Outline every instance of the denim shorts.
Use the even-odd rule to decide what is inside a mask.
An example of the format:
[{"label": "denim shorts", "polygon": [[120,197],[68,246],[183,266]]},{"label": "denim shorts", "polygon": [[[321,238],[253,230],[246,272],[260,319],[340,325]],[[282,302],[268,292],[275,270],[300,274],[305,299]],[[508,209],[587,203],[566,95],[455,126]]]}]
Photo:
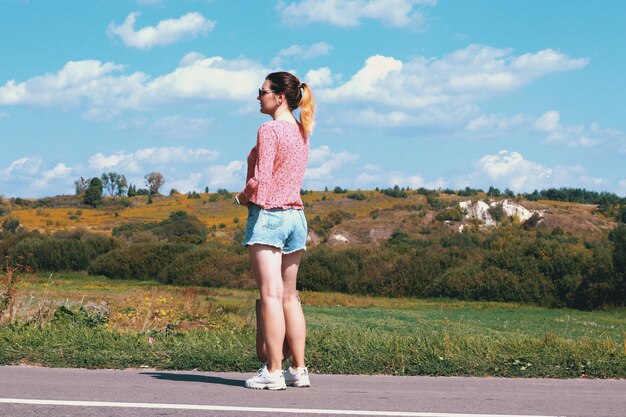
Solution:
[{"label": "denim shorts", "polygon": [[253,203],[249,203],[247,223],[243,245],[263,244],[279,248],[283,254],[287,254],[301,250],[306,249],[307,231],[308,231],[307,222],[303,210],[299,209],[263,209],[259,206]]}]

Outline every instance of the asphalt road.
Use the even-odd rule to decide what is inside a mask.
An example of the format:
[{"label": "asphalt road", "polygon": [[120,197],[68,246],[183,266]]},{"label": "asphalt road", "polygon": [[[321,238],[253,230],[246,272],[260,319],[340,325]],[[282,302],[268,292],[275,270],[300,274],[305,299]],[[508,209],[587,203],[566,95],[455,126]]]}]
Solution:
[{"label": "asphalt road", "polygon": [[169,372],[150,370],[95,370],[18,367],[0,367],[0,417],[44,416],[48,417],[125,416],[190,416],[331,416],[348,415],[446,417],[515,416],[626,417],[626,380],[565,380],[444,377],[419,377],[311,375],[312,388],[289,388],[285,391],[272,392],[245,389],[242,382],[251,375],[234,373]]}]

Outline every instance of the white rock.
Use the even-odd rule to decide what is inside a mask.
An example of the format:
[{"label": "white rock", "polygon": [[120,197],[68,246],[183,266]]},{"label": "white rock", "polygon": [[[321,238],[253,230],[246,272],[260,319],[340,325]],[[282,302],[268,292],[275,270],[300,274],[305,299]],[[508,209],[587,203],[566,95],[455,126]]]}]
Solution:
[{"label": "white rock", "polygon": [[502,206],[503,210],[508,217],[517,216],[519,220],[523,222],[527,220],[532,216],[533,212],[518,204],[505,199],[501,202],[495,202],[491,203],[492,208],[493,207],[499,204]]},{"label": "white rock", "polygon": [[333,234],[329,239],[329,240],[333,240],[340,243],[349,243],[349,240],[344,236],[340,234]]},{"label": "white rock", "polygon": [[[471,200],[460,202],[459,203],[460,208],[465,211],[465,219],[479,219],[483,224],[483,226],[495,226],[496,222],[489,213],[489,209],[494,207],[501,206],[505,215],[508,217],[517,217],[522,222],[528,220],[535,212],[527,209],[519,204],[506,199],[504,200],[490,203],[489,205],[482,201],[471,202]],[[459,232],[463,232],[463,224],[459,228]]]},{"label": "white rock", "polygon": [[488,226],[494,226],[496,223],[492,218],[488,211],[490,206],[482,201],[473,202],[470,200],[462,202],[458,203],[463,211],[464,210],[466,213],[465,217],[469,219],[477,219],[481,221]]}]

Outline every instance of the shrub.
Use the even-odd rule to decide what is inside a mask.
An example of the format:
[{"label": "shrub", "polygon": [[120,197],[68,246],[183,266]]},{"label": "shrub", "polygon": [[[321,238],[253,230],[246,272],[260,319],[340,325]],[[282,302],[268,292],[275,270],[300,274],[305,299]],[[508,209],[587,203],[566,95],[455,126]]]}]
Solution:
[{"label": "shrub", "polygon": [[192,249],[194,245],[183,243],[137,243],[135,244],[128,244],[100,256],[93,261],[87,270],[90,275],[103,275],[110,278],[121,279],[131,279],[144,280],[157,279],[162,270],[168,265],[172,263],[177,256]]},{"label": "shrub", "polygon": [[170,214],[169,218],[159,223],[150,229],[155,235],[170,242],[186,242],[198,244],[205,242],[207,230],[205,225],[195,216],[189,216],[185,211],[178,211]]},{"label": "shrub", "polygon": [[335,226],[341,223],[345,220],[349,220],[355,217],[351,214],[342,210],[333,210],[327,214],[323,219],[318,215],[309,222],[309,226],[311,230],[315,231],[319,236],[324,236]]},{"label": "shrub", "polygon": [[451,208],[447,208],[437,214],[436,219],[440,221],[461,221],[464,216],[460,208],[461,207],[453,207]]},{"label": "shrub", "polygon": [[[423,187],[419,187],[416,192],[418,194],[426,196],[433,196],[437,197],[439,194],[440,193],[436,190],[427,189]],[[450,193],[455,193],[454,191],[450,190],[449,189]],[[447,190],[443,191],[446,192],[447,192]]]},{"label": "shrub", "polygon": [[382,192],[385,195],[394,198],[405,198],[409,197],[405,190],[401,189],[398,185],[396,185],[392,188],[383,189]]},{"label": "shrub", "polygon": [[185,242],[197,244],[201,244],[206,240],[207,228],[197,217],[188,215],[185,211],[177,211],[171,213],[169,218],[157,223],[131,223],[125,224],[113,229],[113,235],[131,241],[141,241],[152,240],[149,236],[150,233],[162,240],[170,242]]},{"label": "shrub", "polygon": [[[575,293],[574,307],[582,309],[591,309],[608,307],[612,305],[623,305],[625,301],[623,293],[619,288],[620,276],[616,272],[613,266],[611,248],[609,244],[592,249],[592,259],[589,265],[589,268],[583,271],[581,282]],[[623,286],[624,279],[622,275],[621,280]]]},{"label": "shrub", "polygon": [[351,193],[347,195],[347,198],[354,199],[352,200],[362,201],[366,199],[366,197],[363,193],[359,192],[354,192],[356,193]]},{"label": "shrub", "polygon": [[440,200],[439,198],[431,196],[427,196],[427,202],[431,207],[434,210],[438,211],[447,208],[447,207],[446,203]]},{"label": "shrub", "polygon": [[505,218],[506,214],[501,204],[496,204],[488,209],[487,211],[488,213],[495,222],[500,222]]},{"label": "shrub", "polygon": [[17,219],[5,219],[2,223],[2,228],[6,231],[10,233],[14,233],[19,229],[20,225],[20,221]]},{"label": "shrub", "polygon": [[457,191],[457,195],[462,196],[474,196],[483,191],[479,189],[473,189],[469,187],[465,187],[465,189]]},{"label": "shrub", "polygon": [[232,247],[218,244],[202,245],[179,255],[160,272],[159,277],[162,282],[180,285],[201,285],[213,287],[219,286],[252,288],[255,284],[248,268],[248,259],[244,252],[238,252]]},{"label": "shrub", "polygon": [[115,242],[112,238],[103,236],[79,232],[75,232],[71,234],[64,234],[60,233],[52,237],[35,236],[23,239],[7,252],[15,263],[21,258],[25,259],[27,265],[36,270],[43,271],[77,271],[86,270],[91,262],[97,257],[112,250],[115,246]]},{"label": "shrub", "polygon": [[527,230],[533,228],[538,224],[541,219],[541,216],[537,213],[533,213],[530,218],[525,221],[522,225],[525,230]]},{"label": "shrub", "polygon": [[314,291],[328,291],[347,292],[347,277],[352,274],[357,270],[358,266],[344,251],[335,251],[327,247],[321,247],[318,249],[311,250],[303,259],[300,266],[298,280],[299,286],[303,289]]}]

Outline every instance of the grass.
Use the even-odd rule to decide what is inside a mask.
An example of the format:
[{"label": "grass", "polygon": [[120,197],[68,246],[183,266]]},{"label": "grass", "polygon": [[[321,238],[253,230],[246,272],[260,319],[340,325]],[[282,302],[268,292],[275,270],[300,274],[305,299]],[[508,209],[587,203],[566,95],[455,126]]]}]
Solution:
[{"label": "grass", "polygon": [[[329,293],[302,292],[301,296],[308,324],[307,361],[313,372],[413,375],[460,375],[532,377],[626,377],[626,309],[586,312],[574,310],[536,308],[517,304],[436,300],[394,299]],[[49,366],[99,368],[146,367],[164,369],[192,369],[222,371],[251,371],[258,367],[254,352],[254,291],[212,288],[164,286],[154,282],[117,281],[75,273],[54,275],[22,275],[17,290],[12,323],[0,326],[0,364],[33,364]]]}]

